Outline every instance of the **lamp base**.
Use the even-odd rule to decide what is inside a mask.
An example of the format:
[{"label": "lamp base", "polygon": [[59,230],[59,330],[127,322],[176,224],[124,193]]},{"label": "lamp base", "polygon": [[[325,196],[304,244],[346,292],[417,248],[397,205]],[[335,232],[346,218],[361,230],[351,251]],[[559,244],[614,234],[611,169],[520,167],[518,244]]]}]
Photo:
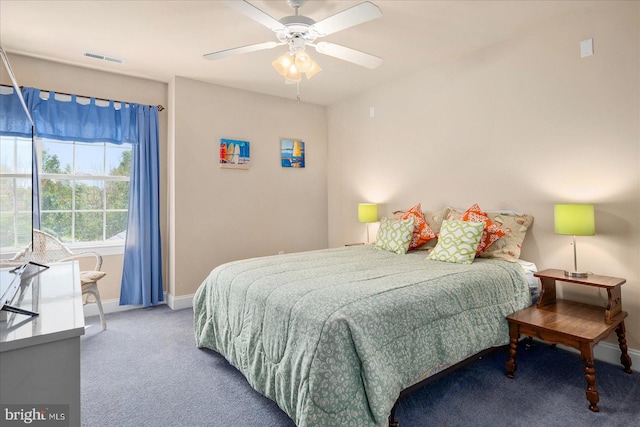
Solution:
[{"label": "lamp base", "polygon": [[574,271],[564,271],[564,275],[568,277],[575,278],[584,278],[588,277],[590,273],[586,272]]}]

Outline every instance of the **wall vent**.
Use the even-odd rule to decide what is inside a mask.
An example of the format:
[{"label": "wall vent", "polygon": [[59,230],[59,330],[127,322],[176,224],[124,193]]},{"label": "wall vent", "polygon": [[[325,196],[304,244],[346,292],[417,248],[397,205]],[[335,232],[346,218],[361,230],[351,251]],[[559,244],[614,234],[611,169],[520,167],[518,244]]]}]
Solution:
[{"label": "wall vent", "polygon": [[118,63],[120,64],[124,63],[124,60],[119,58],[111,57],[100,54],[88,52],[83,52],[84,56],[96,59]]}]

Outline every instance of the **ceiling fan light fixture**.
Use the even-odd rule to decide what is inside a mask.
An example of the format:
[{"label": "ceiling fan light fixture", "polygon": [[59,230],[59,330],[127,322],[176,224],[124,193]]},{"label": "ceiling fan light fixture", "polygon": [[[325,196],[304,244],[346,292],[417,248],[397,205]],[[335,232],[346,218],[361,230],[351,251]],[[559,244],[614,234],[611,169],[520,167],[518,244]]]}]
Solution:
[{"label": "ceiling fan light fixture", "polygon": [[301,75],[304,74],[309,80],[322,70],[315,61],[307,54],[303,51],[300,51],[292,55],[291,52],[287,52],[276,59],[272,64],[275,71],[289,81],[298,82],[301,80]]},{"label": "ceiling fan light fixture", "polygon": [[292,81],[295,82],[299,82],[301,79],[301,75],[297,68],[296,68],[295,64],[291,64],[287,72],[284,76],[286,80]]},{"label": "ceiling fan light fixture", "polygon": [[300,72],[305,73],[309,71],[313,66],[314,62],[310,56],[303,50],[301,50],[295,54],[295,64],[297,68]]},{"label": "ceiling fan light fixture", "polygon": [[276,59],[272,64],[273,67],[277,73],[284,77],[286,77],[289,72],[292,65],[295,66],[295,59],[291,54],[287,52],[281,56]]},{"label": "ceiling fan light fixture", "polygon": [[315,61],[312,61],[312,64],[309,70],[304,72],[308,80],[309,79],[310,79],[320,72],[322,70]]}]

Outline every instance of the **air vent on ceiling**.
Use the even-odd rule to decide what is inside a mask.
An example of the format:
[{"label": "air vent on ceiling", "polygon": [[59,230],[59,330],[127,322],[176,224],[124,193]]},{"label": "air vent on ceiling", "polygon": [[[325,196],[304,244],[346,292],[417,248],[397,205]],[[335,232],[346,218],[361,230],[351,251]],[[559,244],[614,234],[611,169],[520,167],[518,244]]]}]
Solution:
[{"label": "air vent on ceiling", "polygon": [[87,57],[118,63],[122,64],[123,62],[124,64],[124,60],[119,58],[111,57],[100,54],[88,52],[83,52],[83,55]]}]

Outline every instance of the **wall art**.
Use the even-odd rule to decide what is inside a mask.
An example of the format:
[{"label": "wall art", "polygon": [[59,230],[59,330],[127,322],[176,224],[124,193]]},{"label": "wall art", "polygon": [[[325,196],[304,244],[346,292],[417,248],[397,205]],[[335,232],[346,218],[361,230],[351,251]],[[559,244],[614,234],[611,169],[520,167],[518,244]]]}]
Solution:
[{"label": "wall art", "polygon": [[281,163],[282,167],[301,168],[305,168],[305,143],[298,139],[289,139],[281,138]]},{"label": "wall art", "polygon": [[237,169],[249,169],[250,157],[250,142],[246,141],[233,140],[229,139],[220,139],[220,147],[219,162],[220,168]]}]

